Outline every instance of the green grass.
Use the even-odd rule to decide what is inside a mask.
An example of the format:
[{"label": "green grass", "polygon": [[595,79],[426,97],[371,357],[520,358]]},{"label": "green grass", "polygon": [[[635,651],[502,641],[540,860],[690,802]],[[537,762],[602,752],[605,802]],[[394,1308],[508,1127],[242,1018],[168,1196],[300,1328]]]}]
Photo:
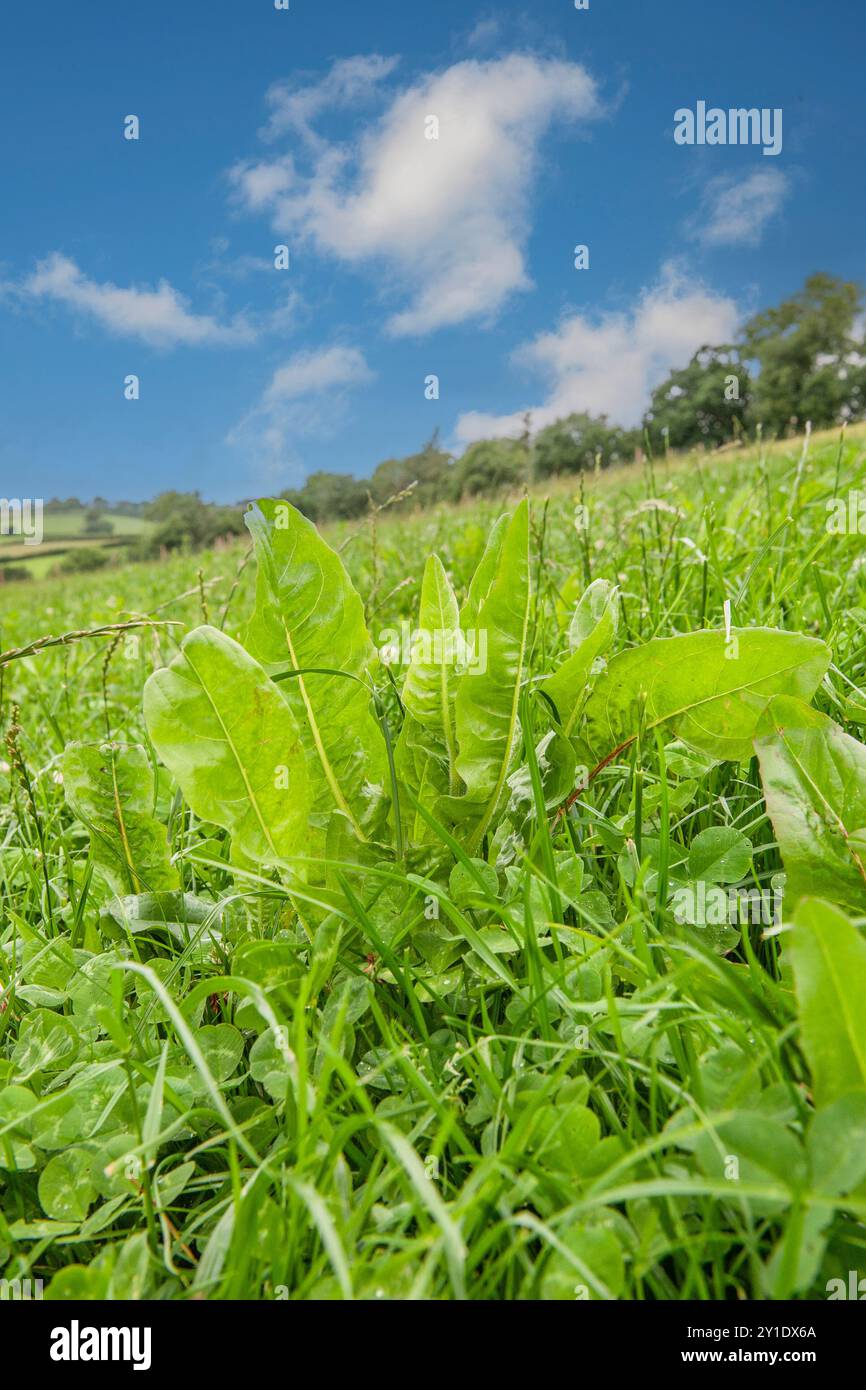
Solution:
[{"label": "green grass", "polygon": [[[662,867],[681,863],[702,831],[727,826],[749,841],[747,883],[767,887],[782,867],[754,761],[705,767],[651,738],[604,768],[545,842],[531,801],[486,848],[495,876],[472,876],[461,843],[438,830],[435,852],[413,888],[403,864],[387,853],[363,871],[334,852],[329,868],[345,890],[335,917],[298,903],[275,875],[231,866],[225,833],[196,819],[162,770],[154,803],[187,892],[201,904],[176,926],[129,927],[98,883],[86,828],[67,809],[59,764],[68,741],[147,743],[140,696],[147,676],[170,659],[184,631],[206,620],[238,638],[253,607],[254,567],[242,546],[0,591],[0,648],[146,616],[161,625],[50,648],[0,667],[0,713],[12,746],[0,778],[0,1085],[0,1266],[6,1277],[42,1277],[55,1297],[263,1298],[684,1299],[824,1297],[827,1280],[864,1267],[866,1196],[827,1200],[814,1180],[793,1197],[780,1159],[741,1152],[739,1179],[726,1177],[727,1116],[745,1112],[765,1148],[780,1131],[801,1151],[814,1096],[783,939],[758,925],[713,933],[680,926],[654,890]],[[861,537],[828,534],[826,498],[865,485],[864,433],[854,429],[841,450],[834,437],[711,458],[663,461],[537,490],[532,500],[531,670],[555,667],[576,598],[598,577],[620,584],[623,600],[617,647],[723,623],[728,600],[736,627],[769,626],[823,637],[834,661],[815,702],[854,735],[866,720],[866,581]],[[501,504],[493,500],[327,529],[363,598],[372,639],[416,614],[424,557],[438,552],[462,598]],[[552,908],[550,854],[564,883],[579,862],[585,892]],[[383,672],[382,696],[395,732],[400,707]],[[588,529],[574,528],[575,505],[588,507]]]},{"label": "green grass", "polygon": [[[43,515],[43,534],[46,541],[64,540],[83,537],[88,509],[81,509],[59,512],[46,510]],[[106,512],[100,518],[110,522],[113,528],[113,534],[119,536],[137,536],[146,531],[150,524],[142,517]],[[1,537],[3,543],[14,543],[14,537]]]},{"label": "green grass", "polygon": [[110,534],[89,536],[84,531],[86,509],[61,513],[47,511],[43,517],[43,539],[39,545],[28,544],[16,535],[0,535],[0,566],[8,564],[23,568],[32,579],[43,579],[53,572],[62,558],[69,550],[85,546],[120,550],[130,542],[145,535],[151,528],[151,523],[140,517],[105,513],[105,519],[111,522],[113,529]]}]

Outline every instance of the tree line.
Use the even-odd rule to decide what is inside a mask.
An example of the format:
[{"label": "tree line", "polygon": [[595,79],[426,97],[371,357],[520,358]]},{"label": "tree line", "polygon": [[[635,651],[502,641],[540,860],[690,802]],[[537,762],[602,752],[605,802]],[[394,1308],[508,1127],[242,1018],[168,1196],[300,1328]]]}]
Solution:
[{"label": "tree line", "polygon": [[354,517],[415,485],[410,496],[421,505],[510,488],[521,483],[631,461],[641,449],[655,454],[671,449],[715,448],[753,435],[760,424],[764,438],[779,438],[801,431],[808,419],[816,430],[866,415],[866,350],[860,286],[820,272],[809,277],[797,294],[747,320],[734,343],[702,346],[685,366],[673,370],[655,389],[639,428],[625,429],[602,416],[576,412],[532,434],[529,417],[522,438],[502,438],[476,441],[458,459],[440,448],[436,436],[419,453],[381,463],[368,480],[326,471],[311,474],[301,488],[282,495],[314,520]]},{"label": "tree line", "polygon": [[[529,415],[521,437],[478,440],[457,457],[441,447],[437,433],[416,454],[382,461],[368,479],[324,470],[311,473],[301,487],[279,494],[316,522],[357,517],[382,504],[421,506],[514,488],[524,483],[629,462],[643,451],[658,454],[669,449],[716,448],[753,436],[759,426],[765,440],[800,432],[808,419],[817,430],[866,416],[866,350],[861,285],[819,272],[809,277],[798,293],[747,320],[734,343],[705,345],[656,387],[639,428],[624,429],[603,415],[574,413],[533,433]],[[204,547],[220,537],[243,532],[242,507],[219,507],[205,502],[198,493],[166,492],[148,504],[122,504],[111,511],[134,511],[155,523],[143,546],[150,553],[181,546]],[[75,498],[56,506],[68,508]]]}]

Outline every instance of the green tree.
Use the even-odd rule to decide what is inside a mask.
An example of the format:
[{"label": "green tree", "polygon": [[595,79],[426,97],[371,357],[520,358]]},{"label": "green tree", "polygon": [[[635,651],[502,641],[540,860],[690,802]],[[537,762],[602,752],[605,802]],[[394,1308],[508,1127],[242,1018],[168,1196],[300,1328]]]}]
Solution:
[{"label": "green tree", "polygon": [[370,490],[375,502],[381,504],[391,497],[403,491],[413,483],[417,484],[408,500],[412,504],[428,505],[449,494],[453,461],[452,456],[440,448],[437,430],[419,452],[402,458],[388,459],[377,466],[370,480]]},{"label": "green tree", "polygon": [[744,355],[756,361],[760,369],[753,388],[749,417],[772,433],[781,434],[810,420],[816,428],[828,427],[863,410],[862,369],[850,361],[859,347],[852,334],[860,306],[862,290],[857,283],[843,281],[824,272],[810,276],[802,289],[779,305],[754,316],[743,331]]},{"label": "green tree", "polygon": [[639,439],[636,434],[609,424],[606,416],[593,417],[586,413],[574,413],[547,426],[536,435],[533,445],[534,471],[537,478],[573,473],[593,468],[597,460],[602,467],[629,460]]},{"label": "green tree", "polygon": [[184,493],[168,491],[159,495],[146,509],[147,518],[156,523],[145,547],[152,553],[161,549],[198,548],[211,545],[220,537],[242,534],[244,527],[240,508],[217,506],[204,502],[198,492]]},{"label": "green tree", "polygon": [[451,495],[454,500],[466,495],[473,495],[514,487],[526,480],[527,456],[525,446],[521,440],[503,438],[477,441],[469,447],[455,465],[451,474]]},{"label": "green tree", "polygon": [[689,448],[698,445],[717,447],[729,441],[742,428],[752,387],[748,369],[740,359],[738,348],[731,346],[704,346],[696,352],[687,366],[675,370],[654,390],[643,422],[654,451],[663,448],[666,439],[671,448]]},{"label": "green tree", "polygon": [[110,519],[106,516],[95,506],[91,506],[85,513],[83,524],[83,534],[90,536],[108,535],[113,533],[114,527]]},{"label": "green tree", "polygon": [[73,548],[66,552],[60,562],[58,567],[61,572],[68,574],[78,574],[103,568],[109,563],[111,556],[107,549],[96,547],[83,546]]},{"label": "green tree", "polygon": [[313,521],[353,518],[363,513],[368,505],[368,485],[356,479],[351,475],[318,470],[309,476],[301,489],[283,496]]}]

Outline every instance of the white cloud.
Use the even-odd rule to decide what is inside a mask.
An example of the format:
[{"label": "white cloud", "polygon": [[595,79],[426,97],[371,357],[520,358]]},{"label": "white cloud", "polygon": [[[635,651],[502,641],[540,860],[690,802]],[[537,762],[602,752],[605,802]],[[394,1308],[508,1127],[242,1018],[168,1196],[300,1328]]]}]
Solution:
[{"label": "white cloud", "polygon": [[709,181],[704,191],[699,213],[689,221],[690,234],[707,246],[736,245],[758,245],[768,221],[778,214],[790,188],[790,180],[780,170],[757,170],[741,180],[725,174]]},{"label": "white cloud", "polygon": [[156,289],[118,286],[109,282],[100,283],[88,278],[71,258],[55,253],[37,264],[35,272],[15,286],[7,286],[16,296],[31,300],[55,300],[94,320],[115,335],[137,338],[155,347],[225,343],[243,343],[252,341],[256,335],[254,328],[242,317],[224,325],[212,316],[192,313],[176,290],[166,280],[161,280]]},{"label": "white cloud", "polygon": [[268,123],[262,132],[263,139],[272,140],[287,132],[300,136],[313,147],[320,148],[326,144],[315,132],[311,122],[324,111],[350,106],[355,108],[373,98],[380,83],[391,74],[399,62],[398,58],[374,54],[357,56],[337,61],[323,79],[307,86],[299,86],[287,81],[273,84],[266,94],[266,101],[271,110]]},{"label": "white cloud", "polygon": [[[530,226],[531,200],[545,132],[556,119],[584,125],[602,114],[596,84],[580,64],[515,54],[488,62],[466,60],[422,79],[393,98],[385,113],[352,146],[326,142],[314,133],[311,122],[329,99],[331,109],[346,102],[357,87],[366,95],[391,72],[390,59],[358,59],[339,64],[317,85],[294,91],[284,85],[269,95],[273,110],[267,132],[271,138],[290,129],[302,138],[296,143],[309,169],[301,173],[292,155],[237,165],[230,173],[239,201],[254,213],[267,210],[279,234],[309,239],[321,252],[349,264],[385,267],[389,291],[408,295],[408,303],[387,321],[393,334],[419,333],[495,313],[512,293],[530,287],[524,252]],[[427,117],[439,120],[439,140],[424,138]]]},{"label": "white cloud", "polygon": [[547,391],[542,402],[504,417],[471,411],[458,417],[456,436],[462,446],[485,437],[521,434],[525,410],[530,408],[535,431],[572,412],[604,414],[625,427],[638,424],[653,389],[673,367],[681,365],[701,346],[729,342],[740,316],[734,302],[684,278],[673,266],[667,265],[656,285],[644,291],[631,313],[611,313],[593,321],[581,313],[566,317],[555,331],[544,333],[515,351],[513,361],[546,377]]},{"label": "white cloud", "polygon": [[279,159],[244,165],[241,179],[238,172],[233,172],[233,176],[241,183],[244,201],[251,211],[265,211],[282,195],[288,192],[294,180],[294,162],[290,154]]},{"label": "white cloud", "polygon": [[478,20],[468,35],[465,41],[468,48],[485,48],[493,45],[499,40],[502,26],[499,17],[492,16]]},{"label": "white cloud", "polygon": [[274,372],[259,401],[229,433],[227,442],[245,449],[257,459],[260,471],[275,475],[285,468],[290,456],[290,440],[294,436],[331,434],[342,419],[349,390],[372,381],[374,376],[361,351],[353,347],[336,345],[322,350],[297,353]]},{"label": "white cloud", "polygon": [[361,384],[372,379],[372,374],[360,350],[351,347],[335,346],[324,350],[296,354],[289,362],[275,372],[263,398],[267,404],[320,393],[338,387]]}]

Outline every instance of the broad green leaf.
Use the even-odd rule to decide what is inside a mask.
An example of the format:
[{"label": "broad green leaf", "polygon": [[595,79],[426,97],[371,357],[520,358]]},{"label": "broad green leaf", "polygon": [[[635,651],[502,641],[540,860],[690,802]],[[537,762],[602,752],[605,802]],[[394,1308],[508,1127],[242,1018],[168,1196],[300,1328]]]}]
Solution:
[{"label": "broad green leaf", "polygon": [[64,791],[67,803],[75,815],[89,828],[95,870],[113,892],[120,894],[176,889],[179,885],[177,871],[171,864],[165,827],[153,816],[154,783],[152,766],[144,749],[136,745],[126,746],[108,742],[99,746],[73,742],[66,746],[62,761]]},{"label": "broad green leaf", "polygon": [[731,884],[739,882],[748,871],[752,856],[752,845],[744,834],[732,827],[714,826],[698,833],[690,845],[688,860],[688,870],[691,878],[715,884]]},{"label": "broad green leaf", "polygon": [[480,611],[489,593],[495,578],[505,535],[509,522],[509,514],[503,514],[496,521],[491,528],[481,557],[471,580],[467,594],[459,614],[461,628],[467,630],[476,626]]},{"label": "broad green leaf", "polygon": [[851,1092],[819,1110],[812,1118],[807,1137],[807,1150],[810,1162],[813,1187],[816,1191],[834,1196],[848,1194],[860,1186],[866,1179],[866,1092]]},{"label": "broad green leaf", "polygon": [[201,627],[188,634],[171,664],[149,677],[144,690],[144,716],[155,748],[178,782],[187,801],[198,816],[228,829],[238,850],[258,864],[286,863],[299,849],[307,830],[310,796],[307,769],[296,718],[262,668],[238,643],[212,627]]},{"label": "broad green leaf", "polygon": [[[296,946],[285,940],[269,941],[248,941],[243,943],[236,952],[233,961],[233,974],[259,985],[280,1014],[290,1015],[305,969]],[[251,1005],[244,1013],[255,1016]]]},{"label": "broad green leaf", "polygon": [[395,759],[404,829],[411,844],[433,843],[437,837],[416,806],[417,801],[435,812],[439,798],[448,794],[449,782],[447,752],[444,745],[435,738],[407,711],[395,749]]},{"label": "broad green leaf", "polygon": [[759,1073],[760,1067],[760,1057],[747,1057],[739,1047],[732,1043],[726,1043],[712,1049],[700,1056],[699,1063],[704,1105],[709,1111],[739,1108],[749,1110],[756,1109],[761,1090]]},{"label": "broad green leaf", "polygon": [[322,1016],[323,1030],[329,1035],[335,1019],[341,1016],[346,1024],[352,1024],[360,1020],[371,1006],[373,987],[369,979],[363,976],[350,976],[343,977],[335,982]]},{"label": "broad green leaf", "polygon": [[[848,1093],[813,1114],[806,1134],[806,1149],[813,1193],[828,1197],[841,1198],[856,1191],[866,1179],[866,1091]],[[817,1276],[834,1216],[833,1208],[815,1205],[806,1209],[802,1223],[792,1222],[782,1236],[767,1267],[768,1292],[772,1298],[789,1298],[794,1292],[806,1292]]]},{"label": "broad green leaf", "polygon": [[[694,1141],[694,1148],[703,1171],[710,1177],[731,1179],[730,1158],[736,1159],[738,1181],[797,1189],[802,1187],[806,1179],[806,1160],[801,1145],[786,1127],[761,1112],[741,1110],[703,1132]],[[732,1183],[732,1194],[736,1194],[736,1178]]]},{"label": "broad green leaf", "polygon": [[[98,1195],[109,1200],[120,1197],[138,1194],[141,1175],[145,1166],[151,1167],[155,1161],[155,1154],[138,1154],[139,1134],[115,1132],[89,1149],[91,1161],[91,1181]],[[154,1110],[154,1091],[158,1088],[152,1087],[148,1106],[148,1115]],[[148,1134],[142,1131],[141,1138],[147,1140]],[[146,1116],[146,1126],[151,1122]]]},{"label": "broad green leaf", "polygon": [[[618,587],[603,579],[599,579],[590,583],[578,601],[569,626],[569,643],[572,653],[577,652],[591,637],[602,643],[597,650],[599,655],[609,646],[617,631],[619,619]],[[601,625],[602,633],[597,632]]]},{"label": "broad green leaf", "polygon": [[58,1154],[50,1159],[39,1178],[38,1189],[40,1204],[48,1217],[63,1221],[82,1221],[86,1216],[95,1195],[90,1179],[91,1159],[87,1150],[73,1148]]},{"label": "broad green leaf", "polygon": [[[495,868],[483,860],[475,859],[470,861],[474,873],[462,863],[455,864],[450,873],[449,880],[449,892],[454,903],[461,908],[482,904],[486,906],[490,906],[490,900],[496,900],[499,895],[499,886],[498,875]],[[484,886],[479,885],[479,877]]]},{"label": "broad green leaf", "polygon": [[569,737],[573,732],[594,662],[609,648],[615,636],[618,623],[618,589],[601,578],[589,585],[576,607],[569,630],[571,653],[553,675],[542,683],[541,688],[553,701],[559,713],[563,733]]},{"label": "broad green leaf", "polygon": [[720,760],[688,748],[679,740],[673,740],[664,747],[667,772],[683,779],[694,779],[706,777]]},{"label": "broad green leaf", "polygon": [[770,703],[755,742],[767,808],[780,849],[786,872],[785,903],[790,910],[803,895],[820,896],[853,911],[866,912],[866,748],[823,714],[790,697],[778,697]]},{"label": "broad green leaf", "polygon": [[243,1055],[244,1047],[243,1037],[238,1029],[229,1024],[224,1023],[216,1025],[207,1025],[198,1029],[195,1034],[196,1040],[211,1073],[217,1082],[222,1082],[228,1079],[237,1068]]},{"label": "broad green leaf", "polygon": [[250,1074],[253,1080],[261,1084],[272,1098],[277,1101],[285,1101],[291,1082],[291,1074],[284,1054],[270,1030],[262,1033],[253,1044],[250,1053]]},{"label": "broad green leaf", "polygon": [[558,1234],[560,1248],[555,1248],[546,1266],[541,1286],[541,1297],[546,1301],[591,1301],[615,1299],[622,1292],[625,1282],[625,1266],[621,1245],[612,1231],[600,1225],[575,1225]]},{"label": "broad green leaf", "polygon": [[157,933],[168,934],[181,945],[188,948],[197,941],[201,951],[210,952],[221,935],[224,921],[230,914],[230,904],[208,901],[191,894],[178,891],[155,894],[130,895],[113,899],[100,913],[100,928],[105,935],[118,940],[137,933]]},{"label": "broad green leaf", "polygon": [[[306,672],[282,682],[282,692],[303,732],[314,810],[324,818],[336,807],[346,815],[361,839],[378,812],[386,783],[386,755],[381,732],[370,710],[370,695],[361,683],[374,653],[364,620],[363,607],[340,558],[321,537],[313,524],[288,504],[264,499],[244,516],[254,542],[258,564],[256,608],[245,635],[246,646],[271,674],[287,670]],[[329,674],[312,674],[327,668]]]},{"label": "broad green leaf", "polygon": [[793,928],[786,939],[793,967],[803,1048],[812,1076],[816,1104],[820,1107],[831,1104],[847,1092],[866,1090],[866,1013],[862,1004],[866,996],[866,942],[846,916],[835,906],[816,898],[805,898],[796,909]]},{"label": "broad green leaf", "polygon": [[17,1078],[23,1081],[44,1071],[58,1071],[71,1064],[78,1050],[79,1038],[73,1022],[66,1015],[47,1009],[39,1008],[31,1011],[22,1019],[17,1040],[11,1054]]},{"label": "broad green leaf", "polygon": [[521,738],[518,711],[521,686],[525,671],[530,595],[528,532],[528,503],[520,503],[503,535],[493,580],[479,609],[474,626],[479,642],[483,636],[487,648],[484,669],[469,669],[460,676],[456,700],[456,723],[459,753],[456,767],[466,786],[464,802],[476,820],[469,846],[471,853],[479,846],[507,792],[507,779],[515,764]]},{"label": "broad green leaf", "polygon": [[614,656],[592,690],[585,709],[585,740],[597,763],[633,742],[641,725],[646,734],[663,725],[687,745],[717,758],[738,761],[748,759],[759,720],[770,698],[783,691],[808,701],[828,668],[830,652],[824,643],[814,638],[768,628],[733,629],[730,642],[723,631],[704,630],[669,638],[659,638]]},{"label": "broad green leaf", "polygon": [[107,1297],[110,1275],[110,1267],[107,1263],[99,1267],[70,1264],[59,1270],[53,1277],[44,1294],[46,1301],[102,1301]]},{"label": "broad green leaf", "polygon": [[74,949],[68,939],[60,938],[36,942],[27,942],[23,949],[23,961],[22,978],[27,984],[62,993],[66,990],[70,979],[74,974],[77,967]]},{"label": "broad green leaf", "polygon": [[170,1207],[184,1189],[195,1171],[195,1162],[187,1161],[168,1171],[161,1173],[156,1183],[158,1202],[162,1210]]},{"label": "broad green leaf", "polygon": [[410,662],[402,693],[406,712],[395,750],[395,762],[401,795],[400,799],[404,830],[411,844],[424,844],[435,840],[435,834],[417,808],[416,802],[435,810],[441,796],[456,793],[459,787],[456,765],[455,703],[458,671],[466,652],[463,632],[460,627],[456,599],[447,576],[437,556],[430,556],[424,573],[419,614],[419,627],[413,638]]},{"label": "broad green leaf", "polygon": [[118,1248],[107,1297],[108,1301],[140,1302],[148,1297],[147,1291],[153,1268],[146,1232],[142,1231],[128,1237]]},{"label": "broad green leaf", "polygon": [[455,766],[457,753],[454,709],[457,687],[457,672],[466,660],[479,659],[478,650],[467,651],[463,632],[460,627],[457,601],[443,566],[436,555],[430,555],[426,564],[422,583],[418,628],[413,635],[410,660],[403,687],[402,698],[406,709],[431,740],[441,744],[447,764],[452,795],[458,791]]},{"label": "broad green leaf", "polygon": [[36,1160],[29,1142],[32,1127],[28,1113],[38,1105],[37,1096],[27,1087],[7,1084],[0,1092],[0,1169],[27,1170],[36,1166]]},{"label": "broad green leaf", "polygon": [[77,1072],[71,1084],[65,1089],[44,1097],[38,1108],[33,1111],[33,1142],[38,1147],[51,1150],[65,1148],[72,1144],[106,1136],[109,1131],[132,1128],[134,1111],[128,1094],[128,1079],[121,1064],[104,1062],[87,1066]]},{"label": "broad green leaf", "polygon": [[556,1102],[544,1106],[535,1114],[531,1148],[533,1155],[546,1168],[576,1178],[584,1172],[589,1156],[600,1139],[600,1123],[595,1113],[583,1104],[558,1097]]}]

